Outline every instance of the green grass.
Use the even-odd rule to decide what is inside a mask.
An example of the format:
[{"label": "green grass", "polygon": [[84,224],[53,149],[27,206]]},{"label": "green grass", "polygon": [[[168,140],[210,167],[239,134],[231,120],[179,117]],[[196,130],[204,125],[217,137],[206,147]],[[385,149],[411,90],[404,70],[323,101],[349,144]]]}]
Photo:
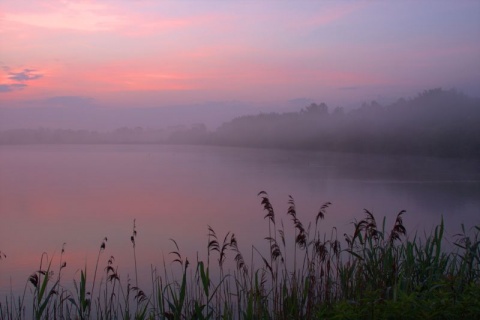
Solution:
[{"label": "green grass", "polygon": [[[63,249],[58,271],[54,272],[52,264],[43,254],[38,270],[29,277],[23,295],[16,297],[11,294],[0,299],[0,319],[480,319],[480,225],[467,229],[461,224],[461,232],[452,239],[445,239],[443,219],[430,235],[407,237],[402,218],[405,211],[399,213],[391,230],[385,229],[385,218],[379,226],[372,212],[365,210],[365,218],[353,224],[353,231],[339,240],[335,228],[327,233],[321,228],[321,223],[331,203],[322,204],[312,223],[305,225],[298,219],[294,199],[289,197],[287,215],[293,236],[289,240],[283,221],[277,217],[267,193],[260,191],[259,196],[269,228],[265,240],[270,250],[263,252],[253,245],[247,259],[240,250],[235,234],[229,233],[222,237],[218,236],[212,227],[208,226],[207,255],[192,262],[183,256],[174,240],[170,265],[164,260],[163,266],[151,267],[149,288],[139,288],[135,242],[137,233],[135,221],[131,238],[136,279],[122,279],[112,256],[106,265],[99,268],[100,256],[106,249],[107,237],[101,243],[94,272],[84,267],[73,281],[73,290],[66,289],[61,273],[66,264],[62,261]],[[446,240],[451,240],[456,247],[447,251],[443,246]],[[233,271],[226,269],[226,262],[234,265]],[[1,252],[2,259],[8,258]]]}]

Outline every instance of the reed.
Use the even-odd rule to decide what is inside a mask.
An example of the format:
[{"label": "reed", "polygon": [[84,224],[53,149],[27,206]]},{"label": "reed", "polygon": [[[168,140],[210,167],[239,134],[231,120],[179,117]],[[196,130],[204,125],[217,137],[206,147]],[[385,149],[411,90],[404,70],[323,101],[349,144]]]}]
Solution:
[{"label": "reed", "polygon": [[[113,255],[109,258],[106,266],[102,268],[99,261],[106,248],[107,237],[103,240],[99,250],[91,285],[86,281],[91,277],[85,266],[73,281],[73,290],[68,290],[60,274],[65,266],[63,245],[57,276],[53,272],[52,260],[42,253],[39,269],[29,277],[22,296],[16,297],[12,293],[0,300],[0,319],[263,319],[472,319],[480,317],[480,226],[474,226],[469,229],[461,224],[460,232],[451,239],[446,239],[443,219],[431,234],[409,235],[403,223],[405,211],[399,211],[391,229],[386,229],[385,217],[379,224],[372,212],[365,210],[363,219],[354,222],[352,232],[339,239],[336,228],[322,231],[321,221],[328,215],[329,201],[323,204],[310,223],[306,224],[299,218],[294,198],[288,197],[285,219],[289,220],[293,237],[289,239],[281,216],[276,213],[267,193],[263,191],[258,194],[268,223],[268,233],[265,237],[267,251],[261,250],[262,244],[252,246],[247,259],[235,234],[228,232],[220,237],[212,226],[207,226],[206,258],[189,259],[182,254],[177,242],[172,239],[173,249],[161,266],[151,266],[151,282],[149,291],[139,288],[135,241],[138,234],[134,220],[132,238],[135,280],[121,278]],[[454,249],[445,250],[444,245],[447,240],[453,241]],[[225,267],[228,260],[233,264],[233,271]],[[1,259],[6,259],[5,253],[1,253]],[[30,306],[24,301],[32,301]]]}]

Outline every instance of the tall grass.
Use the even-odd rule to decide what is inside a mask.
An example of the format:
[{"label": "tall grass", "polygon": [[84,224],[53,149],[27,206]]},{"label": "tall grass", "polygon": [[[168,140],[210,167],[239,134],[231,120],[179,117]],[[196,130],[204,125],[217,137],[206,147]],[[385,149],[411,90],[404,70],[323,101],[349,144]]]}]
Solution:
[{"label": "tall grass", "polygon": [[[231,319],[435,319],[480,319],[480,225],[467,229],[463,224],[452,240],[455,249],[446,250],[443,219],[430,235],[408,235],[403,223],[404,210],[399,212],[391,229],[387,231],[385,218],[379,224],[372,213],[366,210],[364,218],[353,223],[353,231],[339,239],[336,228],[325,232],[321,224],[331,203],[321,205],[312,222],[305,224],[299,219],[294,198],[290,196],[287,203],[286,222],[277,216],[267,192],[261,191],[258,196],[265,212],[269,232],[265,237],[268,250],[264,251],[253,245],[246,256],[241,250],[235,234],[228,232],[220,237],[211,226],[207,226],[206,258],[189,259],[184,257],[176,241],[172,240],[173,250],[163,260],[163,266],[151,266],[149,288],[139,288],[135,242],[137,232],[134,220],[132,238],[135,280],[121,278],[113,256],[109,258],[106,266],[99,269],[100,257],[106,249],[107,237],[101,243],[92,277],[85,266],[76,277],[73,290],[66,289],[61,273],[66,264],[63,260],[63,247],[57,276],[46,254],[42,255],[39,269],[29,277],[23,295],[16,297],[12,293],[0,301],[0,319]],[[226,262],[231,262],[233,269],[226,267]],[[288,227],[294,236],[289,239]],[[33,301],[30,306],[24,301]]]}]

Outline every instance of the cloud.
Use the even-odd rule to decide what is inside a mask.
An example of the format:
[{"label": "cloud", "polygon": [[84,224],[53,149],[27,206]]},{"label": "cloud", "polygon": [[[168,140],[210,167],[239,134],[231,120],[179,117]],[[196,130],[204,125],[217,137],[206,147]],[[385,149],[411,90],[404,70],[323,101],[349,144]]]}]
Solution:
[{"label": "cloud", "polygon": [[25,107],[42,108],[51,108],[53,111],[60,107],[64,109],[71,109],[75,110],[93,108],[99,106],[95,103],[98,101],[94,98],[88,96],[74,95],[65,95],[63,96],[50,96],[45,98],[35,99],[28,99],[22,100],[21,104]]},{"label": "cloud", "polygon": [[348,91],[353,90],[357,90],[361,88],[358,86],[345,86],[343,87],[339,87],[338,90],[343,90],[343,91],[347,90]]},{"label": "cloud", "polygon": [[22,83],[14,83],[12,84],[0,84],[0,93],[11,92],[16,90],[20,90],[24,89],[27,85]]},{"label": "cloud", "polygon": [[9,92],[21,90],[29,86],[25,82],[39,79],[43,77],[43,74],[38,73],[33,69],[24,69],[21,71],[16,72],[14,71],[12,72],[10,67],[6,66],[2,66],[2,70],[7,74],[3,76],[0,75],[0,81],[4,82],[0,84],[0,93],[4,93]]},{"label": "cloud", "polygon": [[103,4],[99,4],[88,2],[79,2],[61,1],[63,2],[47,3],[39,10],[22,10],[19,12],[8,12],[3,15],[3,21],[10,23],[16,23],[33,26],[38,28],[55,29],[62,29],[92,32],[113,30],[124,23],[120,17],[111,12],[113,8]]},{"label": "cloud", "polygon": [[53,96],[55,97],[51,97],[38,101],[45,105],[52,106],[59,106],[84,107],[91,106],[93,105],[95,100],[94,99],[90,97],[80,96]]},{"label": "cloud", "polygon": [[39,79],[40,78],[44,76],[42,74],[34,73],[36,71],[32,69],[24,69],[23,71],[19,72],[9,72],[8,74],[8,78],[17,82],[21,82]]},{"label": "cloud", "polygon": [[364,8],[369,3],[359,2],[349,2],[347,3],[335,4],[335,5],[326,7],[321,10],[312,10],[310,16],[303,19],[295,21],[295,23],[298,27],[310,29],[328,25],[341,20],[345,19],[353,13]]},{"label": "cloud", "polygon": [[353,2],[337,6],[339,7],[334,7],[328,10],[323,14],[319,15],[315,17],[310,21],[312,24],[317,26],[326,25],[339,20],[343,19],[349,15],[360,9],[361,9],[367,5],[366,3],[358,2]]}]

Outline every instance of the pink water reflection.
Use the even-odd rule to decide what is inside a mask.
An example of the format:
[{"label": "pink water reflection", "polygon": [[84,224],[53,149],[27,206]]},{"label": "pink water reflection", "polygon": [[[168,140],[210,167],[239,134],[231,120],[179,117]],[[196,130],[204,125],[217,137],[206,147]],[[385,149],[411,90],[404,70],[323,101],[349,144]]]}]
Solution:
[{"label": "pink water reflection", "polygon": [[[392,173],[391,166],[399,170],[387,157],[355,158],[351,155],[338,155],[302,152],[205,147],[171,146],[3,146],[0,150],[0,250],[8,255],[0,263],[0,287],[3,294],[11,285],[14,291],[22,291],[29,275],[38,269],[42,253],[46,252],[53,261],[54,270],[58,270],[62,245],[66,243],[63,259],[67,262],[63,279],[71,285],[74,277],[78,278],[78,270],[86,266],[92,274],[103,237],[109,239],[99,261],[102,271],[111,255],[124,277],[133,275],[133,250],[130,238],[135,218],[137,228],[136,249],[142,283],[149,283],[151,266],[162,266],[164,257],[170,262],[169,252],[174,249],[170,237],[178,242],[181,252],[193,262],[198,254],[205,258],[207,243],[207,225],[211,225],[221,238],[229,231],[236,233],[240,249],[249,254],[252,244],[267,251],[268,245],[264,239],[269,231],[257,193],[261,190],[268,190],[277,215],[277,221],[284,220],[288,237],[291,223],[286,215],[288,195],[292,193],[297,203],[298,216],[306,224],[313,220],[321,204],[329,200],[333,203],[322,223],[323,230],[329,234],[334,225],[341,239],[344,232],[349,232],[354,218],[362,218],[362,209],[367,208],[380,217],[385,215],[391,224],[399,210],[406,209],[405,223],[410,230],[429,228],[439,221],[441,214],[450,225],[479,223],[480,192],[479,173],[475,163],[462,162],[455,179],[446,177],[442,165],[452,168],[456,163],[449,160],[425,160],[430,169],[419,172],[417,165],[402,170],[400,176]],[[376,161],[385,165],[366,165]]]}]

